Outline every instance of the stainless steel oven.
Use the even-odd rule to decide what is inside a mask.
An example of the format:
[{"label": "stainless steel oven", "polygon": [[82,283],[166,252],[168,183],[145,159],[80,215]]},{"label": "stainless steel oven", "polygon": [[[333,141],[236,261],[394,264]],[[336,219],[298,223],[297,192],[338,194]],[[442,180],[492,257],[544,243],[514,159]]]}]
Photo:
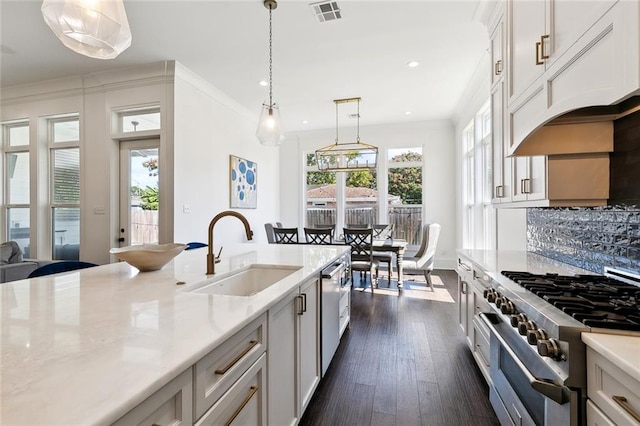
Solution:
[{"label": "stainless steel oven", "polygon": [[638,334],[640,330],[640,278],[625,272],[607,269],[604,276],[592,275],[563,276],[556,274],[533,274],[526,272],[503,271],[499,276],[492,276],[491,285],[483,293],[490,311],[481,313],[479,317],[490,333],[490,398],[493,407],[503,425],[581,425],[586,423],[586,348],[580,337],[583,332]]},{"label": "stainless steel oven", "polygon": [[581,421],[580,407],[581,391],[564,385],[561,378],[528,344],[518,333],[514,333],[510,324],[505,324],[497,314],[483,312],[480,316],[490,332],[490,375],[491,379],[490,398],[493,407],[502,424],[529,425],[578,425]]}]

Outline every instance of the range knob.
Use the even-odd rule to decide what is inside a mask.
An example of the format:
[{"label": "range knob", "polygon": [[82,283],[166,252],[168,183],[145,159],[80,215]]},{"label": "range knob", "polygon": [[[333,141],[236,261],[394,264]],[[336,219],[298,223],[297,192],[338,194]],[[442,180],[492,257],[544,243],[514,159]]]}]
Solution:
[{"label": "range knob", "polygon": [[527,335],[528,330],[533,330],[537,329],[536,323],[530,320],[525,322],[520,322],[518,325],[518,331],[520,335],[525,336]]},{"label": "range knob", "polygon": [[526,322],[527,320],[527,318],[525,314],[519,313],[521,314],[515,314],[511,315],[511,320],[510,320],[512,327],[518,327],[518,324],[521,322]]},{"label": "range knob", "polygon": [[487,301],[490,303],[492,303],[496,301],[496,299],[501,295],[493,289],[490,289],[489,293],[487,295]]},{"label": "range knob", "polygon": [[496,307],[499,308],[509,300],[506,297],[502,296],[496,298],[495,303]]},{"label": "range knob", "polygon": [[538,340],[537,345],[538,353],[542,356],[549,357],[555,360],[566,360],[566,355],[562,354],[558,343],[554,338],[548,339]]},{"label": "range knob", "polygon": [[500,309],[502,313],[507,315],[514,314],[516,311],[515,307],[511,301],[507,300],[506,302],[501,304]]},{"label": "range knob", "polygon": [[528,330],[527,333],[527,342],[531,345],[536,345],[539,340],[543,340],[548,339],[548,336],[546,332],[542,329],[538,329],[534,330]]}]

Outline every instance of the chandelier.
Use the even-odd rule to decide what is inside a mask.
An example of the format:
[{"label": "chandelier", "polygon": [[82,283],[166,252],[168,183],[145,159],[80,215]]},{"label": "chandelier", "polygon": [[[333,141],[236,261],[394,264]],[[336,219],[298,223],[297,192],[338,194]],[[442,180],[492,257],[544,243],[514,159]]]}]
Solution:
[{"label": "chandelier", "polygon": [[122,0],[44,0],[41,9],[45,22],[65,46],[78,53],[95,59],[112,59],[116,57],[130,46],[132,38],[126,14]]},{"label": "chandelier", "polygon": [[[360,141],[359,131],[360,113],[359,108],[361,97],[354,98],[338,99],[333,101],[336,106],[336,136],[334,144],[319,149],[315,151],[318,169],[321,171],[340,171],[369,170],[376,169],[377,164],[378,148]],[[341,103],[357,102],[357,126],[356,141],[348,143],[339,143],[338,108]]]},{"label": "chandelier", "polygon": [[285,138],[282,129],[282,125],[278,106],[273,101],[272,78],[272,10],[277,8],[277,0],[264,0],[263,4],[269,11],[269,103],[263,103],[258,125],[256,136],[263,145],[274,146],[280,145]]}]

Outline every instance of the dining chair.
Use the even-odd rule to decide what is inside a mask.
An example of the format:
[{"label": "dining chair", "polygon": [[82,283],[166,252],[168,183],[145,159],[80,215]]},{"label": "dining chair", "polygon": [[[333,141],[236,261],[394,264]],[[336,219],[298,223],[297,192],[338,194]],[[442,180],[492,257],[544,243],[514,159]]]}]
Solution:
[{"label": "dining chair", "polygon": [[[351,279],[353,283],[353,271],[359,271],[361,274],[361,282],[363,282],[362,276],[366,279],[366,273],[368,272],[370,276],[371,288],[373,293],[374,285],[378,286],[378,277],[379,263],[373,257],[373,252],[372,248],[373,240],[373,232],[372,228],[363,229],[359,228],[343,228],[343,232],[346,244],[351,245]],[[373,274],[375,271],[375,281]]]},{"label": "dining chair", "polygon": [[275,244],[275,239],[274,228],[281,228],[283,223],[279,222],[273,222],[271,223],[265,223],[264,225],[267,237],[268,243],[271,244]]},{"label": "dining chair", "polygon": [[[374,240],[386,240],[392,237],[394,224],[375,224],[372,226],[373,232],[373,236]],[[388,282],[390,286],[393,270],[393,252],[385,252],[375,251],[373,255],[374,259],[381,263],[386,263],[388,271]]]},{"label": "dining chair", "polygon": [[298,232],[298,228],[291,228],[277,227],[273,228],[275,239],[275,244],[298,244],[299,242]]},{"label": "dining chair", "polygon": [[310,244],[329,245],[333,243],[333,235],[334,233],[333,228],[325,227],[327,228],[312,228],[304,227],[305,238],[306,242]]},{"label": "dining chair", "polygon": [[409,275],[424,274],[427,283],[433,292],[434,289],[431,278],[431,273],[433,270],[435,254],[441,228],[440,224],[435,223],[431,224],[422,224],[422,241],[420,247],[414,257],[405,257],[402,262],[403,273]]}]

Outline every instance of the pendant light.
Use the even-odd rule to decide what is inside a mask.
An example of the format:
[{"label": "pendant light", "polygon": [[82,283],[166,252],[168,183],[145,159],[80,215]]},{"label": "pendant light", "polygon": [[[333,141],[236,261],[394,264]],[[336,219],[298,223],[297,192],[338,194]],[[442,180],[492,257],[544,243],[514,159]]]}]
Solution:
[{"label": "pendant light", "polygon": [[122,0],[44,0],[41,9],[45,22],[65,46],[78,53],[95,59],[112,59],[116,57],[130,46],[132,38],[124,6]]},{"label": "pendant light", "polygon": [[277,146],[281,144],[285,138],[283,133],[281,120],[278,106],[273,102],[272,79],[272,11],[277,8],[277,0],[264,0],[263,4],[269,11],[269,102],[263,104],[256,134],[257,138],[263,145],[272,146]]},{"label": "pendant light", "polygon": [[[335,143],[319,149],[315,151],[318,169],[321,171],[342,171],[365,170],[376,170],[377,164],[378,148],[360,141],[359,130],[359,126],[360,112],[359,108],[361,97],[355,98],[337,99],[333,101],[336,106],[336,134]],[[357,126],[356,141],[349,143],[339,143],[338,122],[338,106],[343,103],[348,103],[350,102],[357,102]]]}]

